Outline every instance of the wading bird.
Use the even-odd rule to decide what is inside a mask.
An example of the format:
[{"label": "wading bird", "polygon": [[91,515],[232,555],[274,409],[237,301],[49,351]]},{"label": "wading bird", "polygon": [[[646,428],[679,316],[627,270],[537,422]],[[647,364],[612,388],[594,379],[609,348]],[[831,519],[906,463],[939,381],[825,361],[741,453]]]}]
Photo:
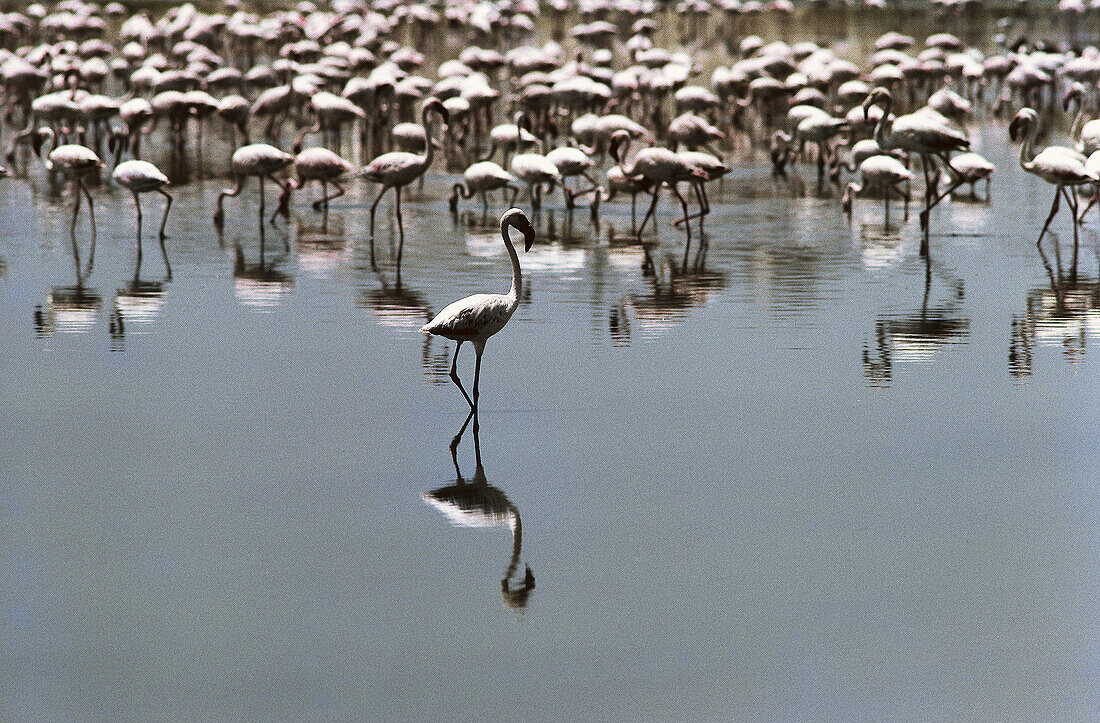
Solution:
[{"label": "wading bird", "polygon": [[1022,108],[1014,117],[1009,127],[1010,139],[1021,142],[1019,161],[1022,168],[1055,186],[1056,190],[1050,212],[1042,228],[1036,245],[1040,243],[1059,208],[1061,196],[1065,197],[1073,212],[1075,250],[1078,243],[1077,201],[1073,191],[1067,190],[1066,186],[1072,187],[1083,184],[1097,182],[1097,176],[1086,168],[1076,152],[1069,148],[1056,146],[1047,148],[1030,158],[1033,143],[1038,130],[1036,111],[1030,108]]},{"label": "wading bird", "polygon": [[[419,330],[423,332],[455,340],[457,344],[450,369],[450,378],[459,388],[473,411],[477,410],[481,361],[487,339],[503,329],[517,308],[522,288],[521,269],[517,253],[509,237],[509,227],[515,228],[523,234],[525,252],[530,250],[536,233],[528,217],[519,208],[511,208],[503,214],[500,221],[501,235],[512,263],[512,285],[507,294],[476,294],[452,303],[439,312],[434,319]],[[467,341],[472,342],[476,353],[476,360],[472,399],[463,386],[456,369],[458,355],[462,344]]]},{"label": "wading bird", "polygon": [[421,122],[426,129],[428,141],[423,155],[401,151],[392,151],[376,157],[362,172],[365,177],[382,185],[370,209],[369,235],[370,239],[370,254],[372,268],[377,268],[375,260],[374,245],[375,213],[378,204],[387,189],[393,188],[395,193],[395,207],[399,237],[396,263],[399,276],[404,239],[401,209],[401,189],[424,174],[431,165],[433,158],[433,127],[429,121],[430,113],[437,113],[447,124],[449,114],[439,99],[433,97],[428,99],[423,105],[421,113]]},{"label": "wading bird", "polygon": [[[215,225],[220,231],[224,220],[223,202],[225,197],[235,197],[239,195],[248,176],[255,176],[259,179],[260,200],[259,213],[262,222],[265,207],[264,198],[264,178],[269,178],[278,186],[283,185],[272,175],[293,162],[294,156],[266,143],[256,143],[241,147],[234,152],[231,159],[232,170],[236,178],[235,188],[223,190],[218,196],[214,218]],[[272,224],[279,210],[275,209],[277,213],[272,215]]]},{"label": "wading bird", "polygon": [[132,193],[137,211],[137,237],[138,251],[137,256],[139,264],[142,257],[142,244],[141,240],[142,216],[140,201],[140,194],[150,192],[156,192],[164,196],[167,201],[159,232],[159,239],[163,240],[165,236],[165,226],[172,203],[172,196],[163,189],[169,181],[166,175],[151,163],[141,160],[129,160],[121,163],[113,169],[112,178]]}]

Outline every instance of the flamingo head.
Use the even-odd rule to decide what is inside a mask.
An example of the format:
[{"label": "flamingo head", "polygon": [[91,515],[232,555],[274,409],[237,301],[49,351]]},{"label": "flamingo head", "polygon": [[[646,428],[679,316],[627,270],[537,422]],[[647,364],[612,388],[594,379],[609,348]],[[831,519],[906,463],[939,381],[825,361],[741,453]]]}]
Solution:
[{"label": "flamingo head", "polygon": [[501,219],[501,225],[503,229],[509,226],[513,227],[520,231],[524,237],[524,252],[529,251],[535,238],[535,230],[527,216],[521,209],[516,208],[512,208],[505,212]]},{"label": "flamingo head", "polygon": [[1025,107],[1016,113],[1009,126],[1009,133],[1011,140],[1018,141],[1025,137],[1028,132],[1037,118],[1036,111],[1030,108]]},{"label": "flamingo head", "polygon": [[883,105],[892,101],[892,97],[890,93],[886,88],[875,87],[868,95],[862,104],[865,120],[869,117],[869,108],[876,105]]},{"label": "flamingo head", "polygon": [[619,154],[624,143],[630,141],[630,133],[624,129],[614,131],[609,146],[609,152],[611,156],[616,163],[621,165],[622,159]]}]

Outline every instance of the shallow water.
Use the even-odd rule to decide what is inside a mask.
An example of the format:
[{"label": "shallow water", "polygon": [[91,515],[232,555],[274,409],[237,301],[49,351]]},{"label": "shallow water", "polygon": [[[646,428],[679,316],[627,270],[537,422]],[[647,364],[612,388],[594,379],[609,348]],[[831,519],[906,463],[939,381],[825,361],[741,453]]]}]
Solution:
[{"label": "shallow water", "polygon": [[[282,717],[463,718],[790,717],[1087,718],[1100,707],[1098,434],[1100,297],[1096,216],[1083,231],[1075,284],[1069,280],[1073,240],[1064,214],[1039,253],[1034,243],[1051,190],[1017,168],[1002,125],[985,125],[975,146],[997,164],[992,204],[949,202],[935,212],[930,263],[920,258],[916,216],[884,226],[880,202],[859,199],[849,223],[836,202],[772,181],[764,165],[742,164],[713,195],[705,258],[685,251],[666,198],[647,276],[625,203],[606,204],[598,231],[581,212],[569,226],[556,196],[539,216],[537,245],[522,258],[528,289],[516,317],[486,348],[478,438],[487,488],[465,492],[496,507],[478,518],[421,495],[457,483],[449,446],[465,417],[465,402],[446,377],[453,344],[416,333],[431,314],[463,294],[508,288],[508,263],[496,227],[466,212],[456,225],[441,200],[452,178],[439,173],[404,200],[407,241],[400,287],[393,276],[390,201],[379,228],[380,274],[369,268],[365,186],[334,203],[326,226],[299,195],[289,222],[258,232],[255,186],[227,204],[227,226],[220,240],[210,222],[217,181],[178,188],[166,246],[171,275],[153,237],[161,206],[150,198],[138,285],[130,196],[106,185],[95,190],[99,227],[93,267],[79,286],[69,235],[69,199],[9,178],[0,197],[0,328],[7,330],[0,360],[0,495],[1,717]],[[501,581],[511,561],[516,512],[522,517],[522,549],[508,589],[522,587],[526,566],[536,582],[523,610],[503,605]],[[473,431],[468,428],[455,454],[463,479],[477,484]],[[81,274],[88,263],[90,232],[83,214],[76,234]],[[464,379],[472,374],[473,352],[459,358]]]}]

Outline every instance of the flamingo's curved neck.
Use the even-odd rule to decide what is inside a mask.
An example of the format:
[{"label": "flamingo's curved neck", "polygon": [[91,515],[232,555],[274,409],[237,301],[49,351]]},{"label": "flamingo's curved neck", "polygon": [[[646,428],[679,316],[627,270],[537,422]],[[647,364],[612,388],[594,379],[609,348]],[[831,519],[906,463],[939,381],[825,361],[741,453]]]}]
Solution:
[{"label": "flamingo's curved neck", "polygon": [[57,138],[52,128],[46,126],[42,131],[46,136],[48,140],[48,147],[43,157],[43,162],[44,166],[48,172],[53,172],[54,168],[54,164],[50,154],[57,148]]},{"label": "flamingo's curved neck", "polygon": [[1029,122],[1026,134],[1020,147],[1019,160],[1021,167],[1030,171],[1034,165],[1034,160],[1032,156],[1032,146],[1034,138],[1037,134],[1038,126],[1036,122]]},{"label": "flamingo's curved neck", "polygon": [[522,274],[518,255],[509,237],[509,224],[505,223],[501,225],[501,234],[512,264],[512,284],[507,296],[514,300],[513,306],[518,303],[519,296],[522,291]]},{"label": "flamingo's curved neck", "polygon": [[423,164],[426,168],[430,167],[433,159],[433,148],[434,124],[429,119],[429,112],[431,108],[426,106],[422,111],[422,123],[426,132],[426,152],[423,160]]},{"label": "flamingo's curved neck", "polygon": [[1085,105],[1083,97],[1078,97],[1078,109],[1071,127],[1070,136],[1075,145],[1080,142],[1085,112]]},{"label": "flamingo's curved neck", "polygon": [[879,146],[883,151],[893,147],[889,142],[886,132],[886,127],[892,107],[892,97],[886,96],[883,101],[882,107],[882,114],[876,126],[874,139]]}]

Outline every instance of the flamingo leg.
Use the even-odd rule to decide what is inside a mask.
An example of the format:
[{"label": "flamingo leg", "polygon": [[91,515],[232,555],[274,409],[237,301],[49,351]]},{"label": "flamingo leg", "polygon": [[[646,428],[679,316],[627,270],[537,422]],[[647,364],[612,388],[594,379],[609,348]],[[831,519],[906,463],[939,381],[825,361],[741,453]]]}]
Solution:
[{"label": "flamingo leg", "polygon": [[[641,225],[637,228],[636,232],[639,240],[645,227],[648,222],[649,218],[653,216],[657,205],[660,187],[660,184],[657,184],[654,189],[652,195],[652,201],[648,210],[644,217]],[[654,221],[655,227],[656,225],[656,221]]]},{"label": "flamingo leg", "polygon": [[398,283],[400,283],[400,272],[403,249],[404,236],[403,231],[403,225],[401,209],[401,186],[395,186],[395,209],[397,218],[398,234],[398,244],[396,264],[397,268],[396,270]]},{"label": "flamingo leg", "polygon": [[327,182],[322,180],[322,190],[325,195],[319,200],[314,203],[314,210],[320,210],[322,205],[327,212],[329,202],[345,194],[346,191],[339,182],[333,180],[333,184],[337,190],[331,195],[327,195]]},{"label": "flamingo leg", "polygon": [[458,341],[453,357],[449,375],[451,380],[457,385],[472,410],[475,410],[475,404],[463,386],[457,372],[457,358],[463,342]]},{"label": "flamingo leg", "polygon": [[685,221],[685,229],[687,238],[685,247],[685,251],[683,264],[686,268],[688,253],[691,245],[691,238],[690,221],[687,220],[689,213],[687,202],[678,188],[676,184],[670,184],[672,190],[680,202],[684,213]]},{"label": "flamingo leg", "polygon": [[1076,191],[1063,187],[1063,192],[1070,207],[1072,212],[1074,239],[1074,249],[1072,267],[1074,276],[1073,281],[1075,282],[1075,277],[1078,259],[1079,243],[1079,236],[1077,218],[1078,201],[1076,197]]},{"label": "flamingo leg", "polygon": [[480,342],[473,342],[476,354],[475,369],[475,374],[473,386],[473,409],[476,414],[478,408],[479,392],[479,381],[482,358],[484,350],[484,341]]},{"label": "flamingo leg", "polygon": [[369,229],[370,255],[372,270],[377,270],[374,247],[375,227],[375,215],[377,206],[381,199],[387,187],[383,185],[370,208],[369,217]]},{"label": "flamingo leg", "polygon": [[132,192],[137,212],[137,262],[140,267],[142,259],[142,240],[141,236],[142,226],[142,213],[140,203],[140,198],[138,192]]},{"label": "flamingo leg", "polygon": [[[1087,213],[1097,202],[1098,198],[1098,193],[1100,193],[1100,184],[1094,186],[1094,192],[1090,197],[1085,207],[1080,212],[1078,219],[1079,223]],[[988,188],[987,190],[987,197],[988,195]]]},{"label": "flamingo leg", "polygon": [[1051,209],[1042,229],[1037,242],[1037,246],[1041,245],[1041,241],[1054,217],[1057,213],[1059,209],[1060,201],[1062,190],[1062,186],[1058,184]]},{"label": "flamingo leg", "polygon": [[158,237],[162,240],[166,238],[165,229],[168,215],[172,205],[173,197],[167,192],[162,189],[156,189],[158,193],[164,196],[167,200]]},{"label": "flamingo leg", "polygon": [[78,178],[77,181],[79,188],[85,198],[87,199],[92,230],[92,238],[95,239],[96,235],[96,227],[93,202],[90,193],[84,184],[82,179]]},{"label": "flamingo leg", "polygon": [[[270,223],[274,226],[278,215],[281,210],[281,208],[278,204],[270,219]],[[264,207],[263,190],[263,177],[261,177],[261,215],[262,217]],[[280,181],[269,174],[267,177],[276,185],[276,187],[282,188],[283,184],[279,182]]]},{"label": "flamingo leg", "polygon": [[[94,262],[94,258],[96,243],[96,231],[94,211],[90,194],[80,178],[76,177],[76,183],[80,192],[86,197],[88,202],[90,219],[92,227],[91,241],[87,268],[85,273],[90,275]],[[79,208],[80,200],[80,195],[77,193],[77,202],[76,207]],[[75,213],[73,222],[75,227]]]},{"label": "flamingo leg", "polygon": [[70,231],[71,235],[75,238],[76,227],[81,201],[81,195],[79,190],[77,187],[79,181],[74,178],[73,189],[74,203]]}]

